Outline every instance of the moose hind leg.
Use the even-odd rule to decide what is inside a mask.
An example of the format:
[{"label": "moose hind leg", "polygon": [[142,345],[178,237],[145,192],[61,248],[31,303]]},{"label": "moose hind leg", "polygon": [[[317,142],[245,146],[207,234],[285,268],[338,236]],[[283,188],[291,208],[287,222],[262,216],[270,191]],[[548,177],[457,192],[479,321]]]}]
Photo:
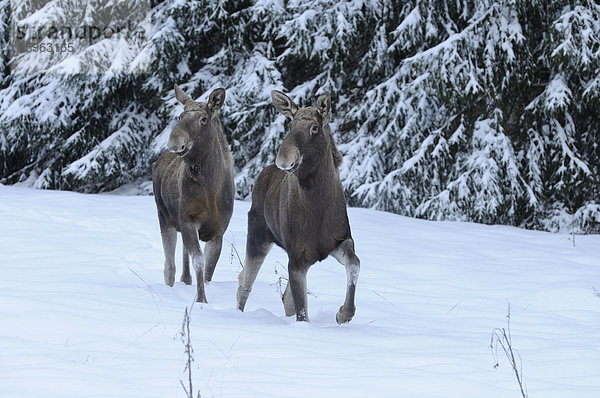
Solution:
[{"label": "moose hind leg", "polygon": [[331,253],[339,262],[345,266],[347,277],[347,286],[345,302],[340,308],[336,316],[336,321],[340,324],[349,322],[353,317],[355,313],[355,291],[360,269],[360,261],[355,253],[353,240],[351,238],[344,241]]},{"label": "moose hind leg", "polygon": [[248,229],[246,245],[246,251],[244,267],[242,271],[239,275],[239,284],[237,292],[237,297],[238,309],[243,311],[247,300],[258,273],[266,257],[273,245],[273,237],[268,228],[265,222],[262,210],[254,209],[254,203],[252,208],[248,213]]},{"label": "moose hind leg", "polygon": [[223,237],[221,236],[216,236],[211,240],[206,243],[205,249],[206,265],[205,274],[205,278],[206,282],[211,282],[215,269],[216,265],[221,253]]},{"label": "moose hind leg", "polygon": [[239,310],[243,311],[255,280],[260,269],[267,255],[273,246],[273,242],[259,243],[254,242],[252,237],[249,236],[246,251],[245,263],[242,271],[239,275],[239,285],[237,293],[237,301]]},{"label": "moose hind leg", "polygon": [[185,246],[186,245],[182,245],[182,256],[183,268],[181,276],[181,282],[183,282],[187,285],[191,285],[192,281],[192,279],[190,271],[190,267],[189,254]]},{"label": "moose hind leg", "polygon": [[169,286],[173,286],[175,279],[175,251],[177,239],[177,232],[175,228],[165,226],[161,226],[161,234],[162,240],[165,259],[164,266],[164,276],[165,284]]},{"label": "moose hind leg", "polygon": [[197,280],[197,294],[196,301],[205,303],[207,302],[205,293],[204,282],[204,273],[205,261],[204,256],[200,247],[200,243],[198,237],[197,228],[193,225],[182,226],[181,234],[183,239],[183,243],[191,257],[192,264],[196,272]]},{"label": "moose hind leg", "polygon": [[291,316],[295,315],[295,312],[294,303],[291,291],[291,285],[288,280],[288,282],[285,291],[282,297],[282,299],[284,307],[285,315],[287,316]]}]

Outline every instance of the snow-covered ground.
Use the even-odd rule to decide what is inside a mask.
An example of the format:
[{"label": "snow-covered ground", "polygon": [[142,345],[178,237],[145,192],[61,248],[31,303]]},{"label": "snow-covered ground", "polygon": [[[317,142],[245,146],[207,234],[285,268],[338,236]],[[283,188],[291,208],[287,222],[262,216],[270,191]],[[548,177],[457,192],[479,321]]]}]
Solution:
[{"label": "snow-covered ground", "polygon": [[[501,351],[498,370],[490,345],[492,330],[507,326],[506,312],[510,301],[512,342],[522,359],[522,372],[530,397],[599,397],[600,389],[600,236],[576,236],[574,247],[570,237],[500,226],[425,221],[364,209],[349,209],[349,216],[362,266],[357,293],[357,314],[349,325],[337,326],[334,315],[344,299],[345,271],[333,258],[313,266],[308,276],[310,325],[285,317],[279,295],[280,279],[285,277],[286,254],[275,247],[264,263],[244,313],[235,308],[236,279],[241,267],[234,250],[244,256],[248,202],[237,202],[213,282],[206,287],[209,304],[193,306],[190,328],[194,351],[193,380],[203,397],[520,397],[513,371]],[[0,186],[0,397],[185,397],[179,380],[186,380],[184,347],[179,336],[185,308],[193,303],[195,287],[178,283],[172,288],[163,285],[163,253],[152,197],[89,195]]]}]

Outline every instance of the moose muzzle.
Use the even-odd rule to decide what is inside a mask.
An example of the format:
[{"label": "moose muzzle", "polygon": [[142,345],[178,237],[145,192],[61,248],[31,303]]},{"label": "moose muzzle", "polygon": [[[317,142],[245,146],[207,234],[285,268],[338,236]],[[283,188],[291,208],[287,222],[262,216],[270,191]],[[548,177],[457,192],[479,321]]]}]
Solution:
[{"label": "moose muzzle", "polygon": [[176,127],[173,130],[169,138],[167,145],[168,150],[173,153],[179,156],[183,156],[191,149],[192,143],[190,139],[188,134],[182,129]]},{"label": "moose muzzle", "polygon": [[279,150],[275,162],[277,167],[282,170],[288,172],[293,172],[297,169],[301,162],[301,158],[300,153],[297,147],[293,145],[282,145]]}]

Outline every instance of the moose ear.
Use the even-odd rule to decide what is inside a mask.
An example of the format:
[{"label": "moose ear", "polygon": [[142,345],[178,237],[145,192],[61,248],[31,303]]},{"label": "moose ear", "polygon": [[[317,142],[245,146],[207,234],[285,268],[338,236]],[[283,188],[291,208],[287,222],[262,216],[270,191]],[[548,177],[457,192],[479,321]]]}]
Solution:
[{"label": "moose ear", "polygon": [[331,116],[331,98],[329,94],[323,94],[318,97],[317,102],[317,108],[320,114],[324,120],[329,121],[329,120]]},{"label": "moose ear", "polygon": [[214,114],[221,108],[224,103],[226,94],[225,89],[221,88],[218,88],[213,91],[212,92],[209,97],[208,104],[207,104],[210,111]]},{"label": "moose ear", "polygon": [[176,99],[183,105],[184,105],[188,102],[192,101],[192,100],[176,83],[174,86]]},{"label": "moose ear", "polygon": [[274,105],[278,111],[287,117],[292,119],[298,110],[298,107],[288,96],[281,92],[274,89],[271,93],[272,100]]}]

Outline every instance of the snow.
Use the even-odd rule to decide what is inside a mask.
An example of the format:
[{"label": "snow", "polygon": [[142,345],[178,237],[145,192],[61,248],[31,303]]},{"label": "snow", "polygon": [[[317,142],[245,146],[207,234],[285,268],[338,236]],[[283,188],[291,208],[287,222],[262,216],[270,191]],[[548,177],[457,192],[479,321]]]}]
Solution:
[{"label": "snow", "polygon": [[[576,236],[574,246],[568,235],[465,223],[424,221],[366,209],[348,209],[361,267],[357,293],[357,316],[347,325],[337,326],[334,315],[343,301],[346,281],[344,268],[331,258],[313,266],[308,274],[310,324],[300,323],[285,317],[278,290],[280,279],[285,277],[286,254],[275,247],[265,261],[243,313],[236,309],[235,298],[240,264],[232,247],[244,257],[248,203],[237,201],[213,282],[206,287],[209,304],[194,304],[191,314],[191,337],[195,360],[192,366],[194,386],[205,397],[396,397],[519,397],[518,387],[506,358],[499,356],[500,369],[494,369],[495,359],[489,347],[492,329],[506,327],[506,310],[510,301],[512,341],[522,360],[522,374],[531,397],[597,397],[600,392],[600,343],[597,338],[600,303],[600,235]],[[193,303],[195,288],[178,282],[171,288],[163,284],[161,241],[152,197],[78,194],[70,192],[42,191],[0,185],[0,245],[2,277],[0,281],[0,397],[185,397],[179,381],[186,378],[184,348],[178,336],[185,309]]]},{"label": "snow", "polygon": [[543,94],[545,97],[545,106],[548,111],[554,111],[566,107],[571,103],[572,93],[568,86],[564,74],[557,74],[551,82],[547,86]]},{"label": "snow", "polygon": [[399,35],[403,32],[408,30],[413,29],[421,22],[421,17],[418,6],[414,8],[402,21],[394,31],[392,35]]}]

